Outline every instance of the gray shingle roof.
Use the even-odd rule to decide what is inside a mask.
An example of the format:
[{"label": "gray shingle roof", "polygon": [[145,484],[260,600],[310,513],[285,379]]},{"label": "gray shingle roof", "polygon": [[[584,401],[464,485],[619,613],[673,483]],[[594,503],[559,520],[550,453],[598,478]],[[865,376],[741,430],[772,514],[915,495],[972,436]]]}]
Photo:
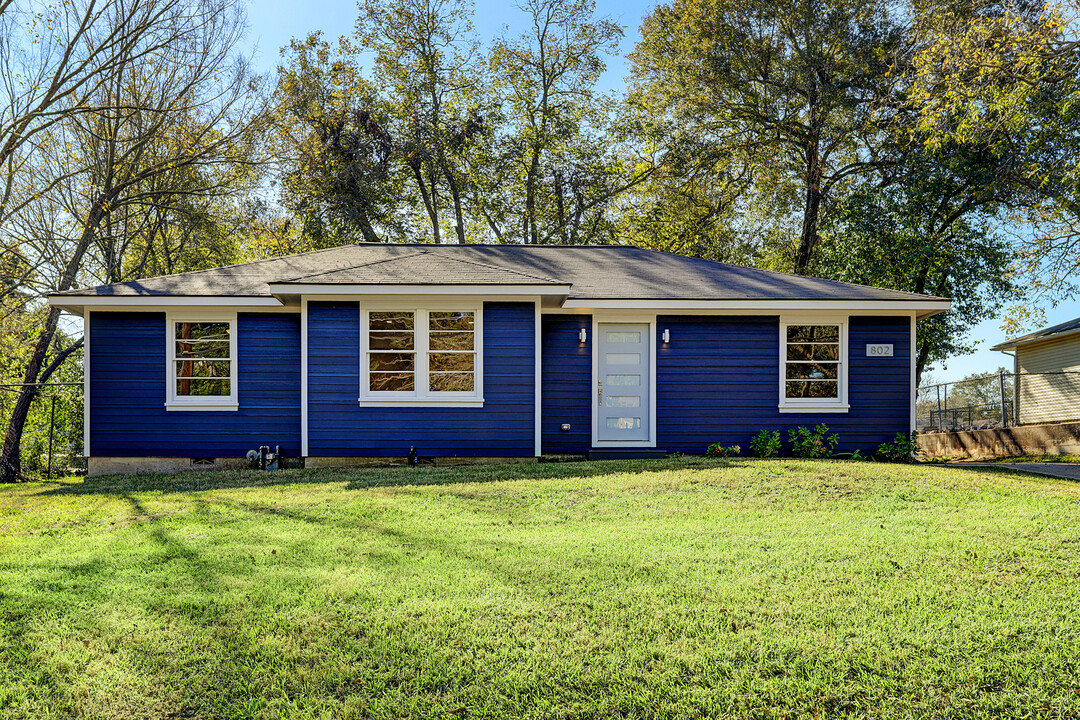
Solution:
[{"label": "gray shingle roof", "polygon": [[502,268],[472,259],[452,257],[426,250],[418,250],[413,254],[381,259],[347,268],[300,276],[278,282],[302,284],[349,284],[372,285],[395,284],[428,285],[509,285],[562,284],[556,280],[507,268]]},{"label": "gray shingle roof", "polygon": [[729,300],[837,300],[912,301],[942,299],[929,296],[775,272],[671,254],[630,246],[426,245],[356,244],[324,250],[195,272],[68,291],[58,296],[198,296],[271,297],[269,283],[348,284],[542,285],[553,284],[570,285],[570,299]]},{"label": "gray shingle roof", "polygon": [[1014,348],[1018,346],[1041,340],[1049,339],[1056,336],[1080,331],[1080,318],[1076,318],[1071,320],[1033,332],[1029,334],[1008,340],[990,348],[992,350],[1005,350]]}]

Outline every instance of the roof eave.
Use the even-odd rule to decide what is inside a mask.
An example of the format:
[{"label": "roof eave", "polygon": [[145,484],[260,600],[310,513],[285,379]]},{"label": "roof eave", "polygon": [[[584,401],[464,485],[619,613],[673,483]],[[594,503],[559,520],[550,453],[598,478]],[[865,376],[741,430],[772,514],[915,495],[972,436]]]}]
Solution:
[{"label": "roof eave", "polygon": [[823,299],[725,299],[719,300],[663,299],[632,299],[582,298],[574,297],[562,304],[565,309],[617,309],[724,310],[799,311],[843,311],[856,312],[865,310],[883,311],[914,312],[920,318],[932,316],[950,309],[952,301],[938,298],[913,300]]},{"label": "roof eave", "polygon": [[324,295],[476,295],[567,296],[571,288],[570,284],[550,284],[546,283],[532,284],[392,284],[385,283],[373,284],[326,284],[281,282],[268,284],[271,293],[277,297],[288,297]]},{"label": "roof eave", "polygon": [[1076,328],[1037,337],[1032,337],[1026,336],[1006,341],[990,348],[991,351],[1002,351],[1013,350],[1017,348],[1046,341],[1055,340],[1073,335],[1080,334],[1080,328]]},{"label": "roof eave", "polygon": [[101,309],[124,307],[219,307],[223,306],[234,307],[265,308],[283,307],[287,304],[273,296],[210,296],[206,295],[190,296],[168,295],[78,295],[52,294],[46,297],[50,305],[75,314],[82,314],[86,308]]}]

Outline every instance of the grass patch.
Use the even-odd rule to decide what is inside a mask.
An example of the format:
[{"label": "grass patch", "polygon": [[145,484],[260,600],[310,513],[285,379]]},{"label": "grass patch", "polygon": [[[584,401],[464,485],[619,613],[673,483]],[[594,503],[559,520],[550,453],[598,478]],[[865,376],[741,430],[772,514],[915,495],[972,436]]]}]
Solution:
[{"label": "grass patch", "polygon": [[679,460],[436,468],[218,473],[38,483],[0,488],[0,716],[7,718],[350,718],[1079,717],[1080,705],[1080,485],[1069,481],[973,469],[814,461]]}]

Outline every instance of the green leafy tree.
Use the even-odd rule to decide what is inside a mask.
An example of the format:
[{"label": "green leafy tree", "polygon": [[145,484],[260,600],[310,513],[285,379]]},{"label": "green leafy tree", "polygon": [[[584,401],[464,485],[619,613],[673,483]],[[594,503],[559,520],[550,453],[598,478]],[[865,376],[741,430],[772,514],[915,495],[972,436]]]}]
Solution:
[{"label": "green leafy tree", "polygon": [[610,19],[597,16],[593,0],[528,0],[520,7],[528,17],[529,31],[515,39],[502,39],[496,42],[489,61],[494,84],[491,91],[501,110],[494,181],[483,186],[484,196],[498,198],[495,207],[485,207],[485,217],[495,236],[505,241],[513,239],[525,243],[601,241],[612,233],[606,212],[614,198],[641,179],[626,163],[619,144],[613,141],[612,121],[615,108],[612,96],[598,92],[595,85],[606,67],[604,56],[616,51],[623,29]]},{"label": "green leafy tree", "polygon": [[1013,265],[1015,255],[1009,241],[999,230],[1000,205],[993,178],[984,178],[982,186],[973,179],[978,175],[967,166],[961,174],[950,172],[950,167],[923,156],[918,163],[912,155],[891,184],[863,183],[840,202],[824,229],[822,251],[814,268],[817,274],[839,280],[953,298],[952,310],[919,322],[915,372],[920,379],[927,366],[975,350],[967,338],[970,327],[995,314],[1015,292]]},{"label": "green leafy tree", "polygon": [[[911,49],[907,60],[908,96],[914,116],[910,132],[932,152],[948,152],[950,146],[976,147],[995,160],[1002,182],[1011,194],[1007,224],[1014,228],[1028,299],[1056,301],[1076,294],[1076,274],[1080,267],[1080,166],[1075,162],[1080,153],[1080,53],[1075,4],[1007,3],[968,0],[946,5],[917,5],[913,17]],[[1007,330],[1015,335],[1020,326],[1011,322]]]},{"label": "green leafy tree", "polygon": [[426,215],[433,242],[442,243],[444,214],[448,204],[454,220],[453,231],[458,243],[466,243],[466,209],[470,180],[465,156],[486,130],[480,83],[482,78],[471,20],[472,5],[460,0],[361,0],[356,33],[357,42],[375,55],[373,81],[379,86],[389,109],[389,133],[396,139],[399,156],[407,168]]},{"label": "green leafy tree", "polygon": [[758,211],[790,224],[795,243],[782,251],[783,264],[799,273],[809,272],[818,248],[821,222],[837,189],[848,179],[872,173],[889,160],[878,157],[877,125],[872,119],[886,90],[888,72],[903,35],[888,3],[853,0],[673,0],[651,13],[642,24],[642,40],[632,54],[634,83],[632,102],[655,120],[653,137],[675,156],[672,161],[686,163],[686,151],[695,152],[694,165],[742,182],[743,202],[757,203]]},{"label": "green leafy tree", "polygon": [[280,66],[269,140],[278,169],[281,204],[299,219],[309,249],[359,240],[370,242],[401,238],[404,233],[400,202],[405,177],[395,163],[396,144],[387,127],[389,110],[373,85],[363,78],[356,62],[357,48],[345,37],[333,46],[316,33],[301,41],[293,39]]},{"label": "green leafy tree", "polygon": [[[169,235],[151,232],[155,221],[170,226],[169,214],[200,200],[217,201],[250,182],[257,161],[253,136],[261,126],[263,96],[261,80],[233,50],[245,28],[245,15],[228,0],[163,1],[141,32],[113,50],[123,56],[106,64],[109,71],[98,76],[88,100],[92,110],[80,109],[38,131],[35,142],[22,145],[18,174],[11,174],[10,195],[17,210],[5,219],[2,241],[33,265],[32,282],[22,282],[36,296],[113,278],[129,279],[152,267],[147,250]],[[23,431],[40,384],[77,348],[76,343],[57,350],[60,309],[48,308],[22,372],[23,385],[13,403],[0,462],[0,481],[11,482],[20,476]],[[111,23],[125,23],[124,16],[105,14],[100,32],[118,31]],[[135,252],[121,259],[115,250],[122,246]]]}]

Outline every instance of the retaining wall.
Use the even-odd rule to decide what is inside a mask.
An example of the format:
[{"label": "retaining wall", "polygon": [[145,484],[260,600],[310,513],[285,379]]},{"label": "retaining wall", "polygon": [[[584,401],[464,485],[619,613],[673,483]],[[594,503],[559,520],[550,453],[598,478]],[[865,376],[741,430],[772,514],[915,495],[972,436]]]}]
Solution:
[{"label": "retaining wall", "polygon": [[972,459],[976,460],[1036,454],[1080,454],[1080,423],[1057,423],[981,430],[925,434],[918,437],[919,448],[925,456],[933,458]]}]

